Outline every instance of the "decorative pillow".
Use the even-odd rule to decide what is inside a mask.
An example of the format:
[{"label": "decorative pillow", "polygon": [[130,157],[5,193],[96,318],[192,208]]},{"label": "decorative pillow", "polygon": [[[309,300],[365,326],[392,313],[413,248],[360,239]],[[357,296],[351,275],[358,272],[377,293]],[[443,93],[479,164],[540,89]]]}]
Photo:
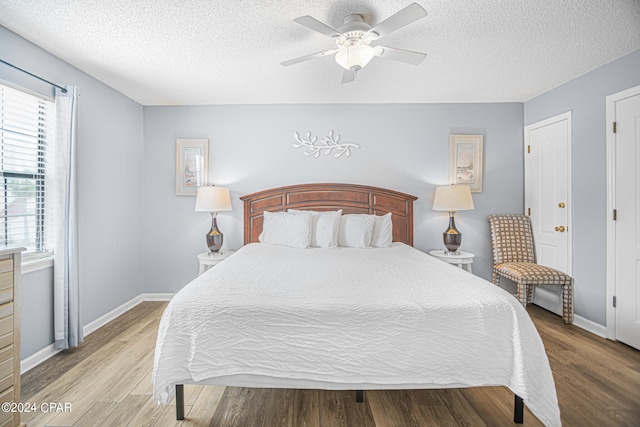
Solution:
[{"label": "decorative pillow", "polygon": [[339,246],[345,247],[366,248],[370,247],[374,223],[374,215],[360,214],[348,214],[342,216],[340,220],[340,225],[338,239]]},{"label": "decorative pillow", "polygon": [[393,236],[392,215],[390,212],[382,216],[375,216],[375,220],[373,229],[371,245],[373,247],[391,247]]},{"label": "decorative pillow", "polygon": [[308,248],[310,244],[311,234],[311,213],[305,213],[296,214],[284,212],[271,212],[265,211],[263,214],[263,227],[262,232],[259,237],[259,241],[263,243],[268,243],[276,245],[293,247],[298,248]]},{"label": "decorative pillow", "polygon": [[290,209],[287,212],[295,214],[311,214],[311,234],[310,247],[330,248],[334,248],[338,246],[338,237],[340,218],[343,210],[331,211],[305,211]]}]

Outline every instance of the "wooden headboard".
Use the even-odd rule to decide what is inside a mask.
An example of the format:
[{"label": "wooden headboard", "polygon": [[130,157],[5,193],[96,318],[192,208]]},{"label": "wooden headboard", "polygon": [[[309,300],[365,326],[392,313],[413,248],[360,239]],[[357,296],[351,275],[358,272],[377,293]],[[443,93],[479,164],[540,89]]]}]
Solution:
[{"label": "wooden headboard", "polygon": [[401,242],[413,246],[413,203],[418,197],[391,190],[362,185],[350,184],[324,183],[326,184],[302,184],[276,188],[262,191],[240,197],[244,204],[244,244],[258,242],[258,237],[262,231],[263,211],[284,211],[291,209],[324,211],[342,209],[344,214],[372,214],[383,215],[391,211],[393,227],[393,241]]}]

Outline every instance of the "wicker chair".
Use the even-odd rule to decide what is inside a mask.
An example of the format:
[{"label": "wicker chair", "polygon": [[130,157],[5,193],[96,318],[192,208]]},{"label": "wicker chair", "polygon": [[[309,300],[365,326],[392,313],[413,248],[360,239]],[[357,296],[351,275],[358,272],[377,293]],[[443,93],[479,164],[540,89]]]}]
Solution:
[{"label": "wicker chair", "polygon": [[525,215],[489,215],[491,231],[494,264],[493,269],[493,283],[498,285],[501,276],[514,281],[517,285],[517,297],[523,307],[532,302],[535,285],[553,285],[562,286],[563,310],[563,319],[565,323],[573,323],[573,280],[571,276],[558,270],[536,264],[536,259],[532,228],[530,218]]}]

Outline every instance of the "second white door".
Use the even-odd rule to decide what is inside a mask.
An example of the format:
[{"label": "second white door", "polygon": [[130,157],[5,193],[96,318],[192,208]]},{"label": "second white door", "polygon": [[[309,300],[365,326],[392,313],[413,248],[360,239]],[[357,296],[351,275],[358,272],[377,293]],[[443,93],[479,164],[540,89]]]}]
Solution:
[{"label": "second white door", "polygon": [[616,302],[615,315],[615,338],[640,350],[640,172],[640,87],[625,92],[615,97],[614,107],[617,132],[614,135],[615,162],[614,187],[615,212],[614,233],[615,245],[614,249],[615,257],[614,273]]}]

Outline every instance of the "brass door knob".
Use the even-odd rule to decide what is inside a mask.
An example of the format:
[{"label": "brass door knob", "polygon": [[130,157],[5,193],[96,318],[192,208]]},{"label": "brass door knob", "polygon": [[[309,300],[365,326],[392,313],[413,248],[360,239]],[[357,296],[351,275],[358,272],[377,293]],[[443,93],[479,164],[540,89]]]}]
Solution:
[{"label": "brass door knob", "polygon": [[566,230],[564,226],[556,226],[554,229],[555,231],[560,232],[564,232]]},{"label": "brass door knob", "polygon": [[565,208],[565,206],[566,206],[564,202],[560,202],[558,205],[559,208]]}]

